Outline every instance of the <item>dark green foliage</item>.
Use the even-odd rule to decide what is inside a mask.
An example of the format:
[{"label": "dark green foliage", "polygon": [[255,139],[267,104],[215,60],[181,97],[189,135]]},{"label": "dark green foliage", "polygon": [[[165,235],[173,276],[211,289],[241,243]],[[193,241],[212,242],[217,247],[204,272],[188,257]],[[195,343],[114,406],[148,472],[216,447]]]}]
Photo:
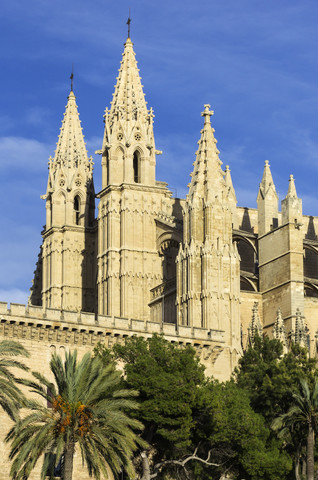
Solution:
[{"label": "dark green foliage", "polygon": [[313,380],[316,370],[316,360],[308,358],[307,350],[296,344],[292,345],[289,354],[283,355],[282,344],[277,340],[273,339],[256,337],[254,346],[249,348],[239,362],[239,366],[236,370],[234,375],[239,386],[247,391],[251,401],[251,405],[256,412],[261,413],[264,417],[269,427],[274,418],[287,411],[292,400],[292,395],[291,391],[298,388],[300,378],[305,376]]},{"label": "dark green foliage", "polygon": [[200,389],[196,411],[197,419],[195,433],[193,440],[195,444],[201,445],[201,456],[206,455],[207,451],[212,450],[213,461],[220,464],[220,468],[205,467],[201,464],[196,465],[196,474],[203,478],[217,478],[217,470],[219,475],[225,471],[229,471],[234,478],[245,478],[251,480],[265,479],[270,480],[282,480],[291,468],[291,461],[287,454],[282,454],[277,443],[270,439],[270,431],[266,426],[262,416],[255,413],[251,407],[247,393],[241,389],[233,382],[227,382],[223,384],[214,382],[209,382]]},{"label": "dark green foliage", "polygon": [[165,456],[173,455],[177,451],[181,451],[190,444],[191,431],[193,426],[192,410],[195,404],[198,385],[202,384],[204,380],[204,368],[199,362],[192,347],[180,348],[166,340],[161,336],[155,335],[148,339],[133,337],[126,340],[125,345],[115,345],[114,354],[117,359],[122,360],[125,364],[126,381],[128,386],[139,391],[140,408],[136,413],[140,421],[145,425],[144,438]]}]

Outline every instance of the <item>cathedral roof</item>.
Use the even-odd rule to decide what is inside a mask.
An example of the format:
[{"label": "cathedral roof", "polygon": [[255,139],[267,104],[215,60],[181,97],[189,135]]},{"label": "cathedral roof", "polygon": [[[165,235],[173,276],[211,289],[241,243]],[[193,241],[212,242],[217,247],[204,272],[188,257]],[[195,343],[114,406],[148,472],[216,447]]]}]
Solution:
[{"label": "cathedral roof", "polygon": [[71,168],[77,168],[80,164],[84,165],[88,163],[88,157],[80,120],[75,96],[72,90],[68,96],[68,100],[62,124],[53,161],[57,164]]}]

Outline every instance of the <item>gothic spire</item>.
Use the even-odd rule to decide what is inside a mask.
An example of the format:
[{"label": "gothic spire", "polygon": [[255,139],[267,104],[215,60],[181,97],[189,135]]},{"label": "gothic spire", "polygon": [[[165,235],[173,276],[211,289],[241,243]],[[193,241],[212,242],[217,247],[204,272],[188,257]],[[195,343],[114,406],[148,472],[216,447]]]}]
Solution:
[{"label": "gothic spire", "polygon": [[287,339],[287,334],[283,318],[282,317],[281,309],[279,308],[277,312],[276,320],[274,325],[273,328],[273,338],[280,340],[282,342],[284,353],[286,353],[288,348]]},{"label": "gothic spire", "polygon": [[263,329],[259,317],[258,306],[258,302],[254,302],[254,304],[252,312],[252,318],[248,328],[248,344],[252,346],[253,345],[255,340],[255,336],[257,336],[262,337]]},{"label": "gothic spire", "polygon": [[65,111],[54,157],[53,162],[58,165],[70,168],[76,168],[80,165],[84,166],[88,164],[88,157],[80,120],[75,96],[72,90],[68,96],[68,100]]},{"label": "gothic spire", "polygon": [[296,191],[295,182],[293,175],[290,175],[289,180],[288,192],[287,193],[286,198],[298,198],[297,195]]},{"label": "gothic spire", "polygon": [[135,58],[135,53],[133,49],[133,44],[130,38],[128,37],[124,46],[123,58],[122,59],[111,105],[110,111],[105,113],[109,113],[109,119],[111,123],[115,118],[125,120],[123,121],[135,120],[139,117],[147,117],[149,113],[147,109],[147,103],[144,95],[136,59]]},{"label": "gothic spire", "polygon": [[260,182],[259,195],[260,193],[264,199],[265,197],[269,191],[270,190],[272,190],[275,195],[278,196],[277,195],[276,191],[271,172],[269,162],[270,161],[266,160],[265,163],[263,175],[261,183]]},{"label": "gothic spire", "polygon": [[294,335],[295,341],[295,343],[297,343],[304,347],[307,347],[307,337],[306,326],[304,320],[304,318],[301,313],[298,307],[296,311],[295,331]]},{"label": "gothic spire", "polygon": [[204,199],[207,204],[217,196],[222,195],[224,184],[223,172],[221,168],[222,163],[219,158],[219,151],[216,146],[217,142],[214,136],[215,130],[212,128],[210,118],[214,112],[210,110],[210,105],[206,104],[201,115],[204,117],[204,125],[201,131],[201,137],[198,143],[199,147],[196,153],[196,158],[193,171],[191,175],[192,178],[189,187],[189,192],[187,198],[188,202],[192,203],[197,198]]}]

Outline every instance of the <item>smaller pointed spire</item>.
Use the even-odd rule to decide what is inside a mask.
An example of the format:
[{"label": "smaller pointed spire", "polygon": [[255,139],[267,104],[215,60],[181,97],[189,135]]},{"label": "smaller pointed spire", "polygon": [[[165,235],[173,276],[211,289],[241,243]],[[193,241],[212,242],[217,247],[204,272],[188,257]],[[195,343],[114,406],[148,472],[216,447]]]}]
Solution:
[{"label": "smaller pointed spire", "polygon": [[289,180],[288,192],[287,193],[286,198],[298,198],[297,195],[296,191],[295,182],[293,175],[290,175]]},{"label": "smaller pointed spire", "polygon": [[268,160],[265,160],[265,164],[264,169],[262,180],[260,184],[260,192],[264,198],[270,189],[272,189],[275,194],[277,195],[276,191],[271,172],[269,162]]},{"label": "smaller pointed spire", "polygon": [[295,332],[294,336],[295,340],[295,343],[297,343],[304,347],[307,347],[307,331],[303,316],[302,315],[298,307],[296,311]]},{"label": "smaller pointed spire", "polygon": [[68,99],[60,133],[54,158],[53,163],[75,168],[82,164],[84,165],[88,163],[88,159],[87,152],[81,125],[75,96],[73,91],[71,90]]},{"label": "smaller pointed spire", "polygon": [[259,237],[267,233],[273,229],[278,227],[278,197],[273,180],[268,160],[266,160],[265,163],[262,181],[261,181],[257,198],[258,212],[258,231]]},{"label": "smaller pointed spire", "polygon": [[224,178],[225,180],[225,184],[227,188],[228,194],[232,193],[236,203],[236,197],[235,192],[232,181],[229,165],[226,165]]},{"label": "smaller pointed spire", "polygon": [[254,304],[252,312],[252,319],[248,328],[248,345],[253,346],[255,339],[256,336],[262,337],[263,332],[263,328],[259,318],[258,306],[258,302],[254,302]]},{"label": "smaller pointed spire", "polygon": [[288,191],[286,197],[281,201],[282,209],[282,223],[285,224],[290,223],[294,223],[296,228],[299,230],[303,223],[302,220],[302,201],[297,195],[294,178],[291,174],[289,178],[289,182]]},{"label": "smaller pointed spire", "polygon": [[288,349],[287,336],[287,334],[282,314],[280,307],[277,311],[277,313],[276,320],[273,329],[273,338],[280,340],[283,345],[283,349],[284,353],[286,353]]}]

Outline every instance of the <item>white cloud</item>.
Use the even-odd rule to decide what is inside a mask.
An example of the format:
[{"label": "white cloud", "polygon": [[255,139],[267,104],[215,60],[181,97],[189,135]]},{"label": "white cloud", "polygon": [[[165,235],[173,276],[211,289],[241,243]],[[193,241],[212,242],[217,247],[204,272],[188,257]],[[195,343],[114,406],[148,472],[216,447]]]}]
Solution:
[{"label": "white cloud", "polygon": [[0,171],[12,170],[17,168],[20,170],[26,170],[30,171],[47,169],[47,162],[50,155],[55,151],[51,144],[47,144],[36,140],[15,136],[7,136],[5,137],[0,137]]},{"label": "white cloud", "polygon": [[2,302],[13,303],[17,303],[21,304],[26,305],[30,292],[28,292],[15,288],[11,288],[13,289],[0,289],[0,301]]}]

